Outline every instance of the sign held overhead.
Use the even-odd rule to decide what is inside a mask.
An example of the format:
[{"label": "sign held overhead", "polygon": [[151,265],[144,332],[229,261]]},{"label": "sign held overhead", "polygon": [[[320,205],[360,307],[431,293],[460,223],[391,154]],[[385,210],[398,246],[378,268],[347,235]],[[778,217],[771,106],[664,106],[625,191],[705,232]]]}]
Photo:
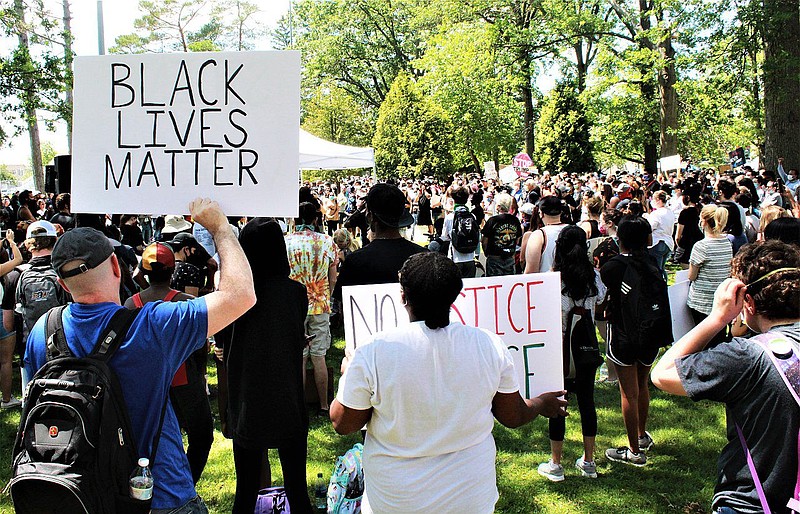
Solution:
[{"label": "sign held overhead", "polygon": [[118,55],[75,58],[75,77],[72,200],[74,212],[159,214],[184,210],[190,200],[201,195],[217,200],[228,215],[297,216],[300,52],[225,52],[201,53]]}]

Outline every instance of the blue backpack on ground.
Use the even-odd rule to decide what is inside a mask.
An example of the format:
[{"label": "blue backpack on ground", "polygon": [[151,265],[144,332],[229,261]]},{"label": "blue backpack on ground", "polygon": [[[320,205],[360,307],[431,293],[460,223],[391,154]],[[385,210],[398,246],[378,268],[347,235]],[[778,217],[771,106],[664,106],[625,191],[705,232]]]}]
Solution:
[{"label": "blue backpack on ground", "polygon": [[364,489],[364,475],[362,467],[363,444],[357,443],[342,456],[338,458],[332,475],[330,479],[327,496],[327,513],[332,514],[359,514],[361,510],[361,505]]}]

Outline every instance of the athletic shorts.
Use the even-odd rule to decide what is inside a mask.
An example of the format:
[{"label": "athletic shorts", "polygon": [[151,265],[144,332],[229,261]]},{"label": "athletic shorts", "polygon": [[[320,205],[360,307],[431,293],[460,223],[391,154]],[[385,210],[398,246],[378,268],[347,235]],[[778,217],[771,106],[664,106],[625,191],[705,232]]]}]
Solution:
[{"label": "athletic shorts", "polygon": [[16,332],[15,331],[9,332],[6,330],[2,323],[0,323],[0,340],[7,338],[7,337],[14,336]]},{"label": "athletic shorts", "polygon": [[625,334],[611,323],[609,327],[610,335],[607,346],[607,356],[614,364],[625,367],[632,366],[638,362],[645,366],[652,366],[658,356],[659,348],[651,348],[634,345],[629,343]]},{"label": "athletic shorts", "polygon": [[331,342],[330,325],[330,313],[323,313],[321,314],[307,315],[305,323],[306,336],[313,336],[309,345],[304,348],[303,357],[310,355],[316,357],[324,357],[330,347]]}]

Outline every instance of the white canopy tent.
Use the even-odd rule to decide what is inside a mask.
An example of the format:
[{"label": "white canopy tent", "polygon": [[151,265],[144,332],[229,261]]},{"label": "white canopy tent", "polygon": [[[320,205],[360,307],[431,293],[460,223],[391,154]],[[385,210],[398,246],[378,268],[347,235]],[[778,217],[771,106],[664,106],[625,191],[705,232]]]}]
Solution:
[{"label": "white canopy tent", "polygon": [[369,147],[356,147],[337,144],[312,135],[301,128],[299,136],[300,164],[300,169],[345,169],[374,168],[374,149]]}]

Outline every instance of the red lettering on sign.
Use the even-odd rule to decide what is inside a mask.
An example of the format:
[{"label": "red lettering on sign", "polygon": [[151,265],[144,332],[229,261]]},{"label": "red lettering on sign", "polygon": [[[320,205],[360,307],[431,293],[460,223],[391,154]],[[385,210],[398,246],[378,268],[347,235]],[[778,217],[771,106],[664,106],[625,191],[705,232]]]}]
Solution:
[{"label": "red lettering on sign", "polygon": [[508,295],[507,304],[507,310],[508,318],[511,328],[517,333],[523,332],[524,328],[518,328],[514,323],[511,312],[511,305],[514,291],[517,287],[521,287],[523,284],[519,283],[515,283],[511,288]]}]

